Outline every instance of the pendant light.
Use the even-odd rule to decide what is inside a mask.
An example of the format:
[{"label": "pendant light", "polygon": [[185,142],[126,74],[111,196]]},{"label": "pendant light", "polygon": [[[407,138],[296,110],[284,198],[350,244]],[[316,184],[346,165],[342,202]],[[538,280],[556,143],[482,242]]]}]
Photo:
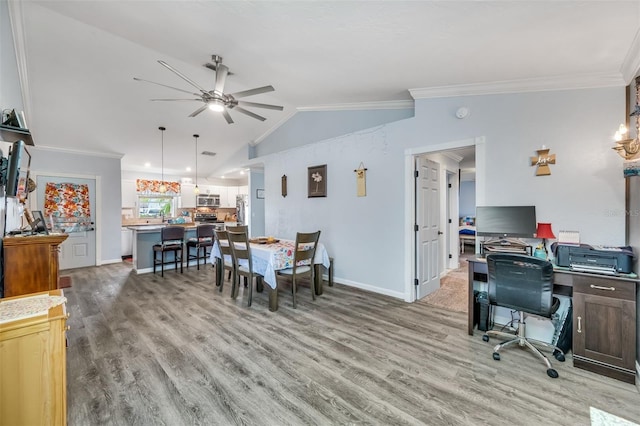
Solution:
[{"label": "pendant light", "polygon": [[197,160],[198,154],[198,139],[199,135],[197,134],[192,135],[195,139],[195,185],[194,192],[197,196],[200,192],[197,181],[198,171],[198,164]]},{"label": "pendant light", "polygon": [[161,193],[165,193],[167,192],[167,188],[164,181],[164,168],[163,164],[164,156],[164,140],[163,136],[166,129],[165,127],[160,126],[159,129],[162,133],[161,134],[161,144],[162,142],[161,149],[161,172],[162,174],[161,183],[158,190]]}]

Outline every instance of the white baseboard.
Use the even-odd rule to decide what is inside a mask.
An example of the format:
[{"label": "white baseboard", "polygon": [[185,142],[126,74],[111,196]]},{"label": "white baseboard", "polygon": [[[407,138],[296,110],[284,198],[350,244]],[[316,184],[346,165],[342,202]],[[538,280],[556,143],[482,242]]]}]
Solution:
[{"label": "white baseboard", "polygon": [[639,392],[640,392],[640,364],[636,359],[636,365],[635,363],[636,369],[636,386]]},{"label": "white baseboard", "polygon": [[[381,294],[400,299],[404,300],[404,293],[402,292],[393,291],[388,289],[384,289],[367,284],[362,283],[344,279],[338,278],[334,276],[334,283],[337,283],[361,289],[375,293]],[[323,279],[328,280],[327,274],[323,274]]]},{"label": "white baseboard", "polygon": [[115,259],[108,259],[99,261],[99,263],[97,263],[97,266],[109,264],[119,263],[123,261],[122,258],[119,258]]}]

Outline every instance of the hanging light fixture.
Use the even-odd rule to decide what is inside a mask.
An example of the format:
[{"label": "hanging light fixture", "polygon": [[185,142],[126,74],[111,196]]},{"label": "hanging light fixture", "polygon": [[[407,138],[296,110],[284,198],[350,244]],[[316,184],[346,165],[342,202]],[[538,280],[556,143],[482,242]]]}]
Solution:
[{"label": "hanging light fixture", "polygon": [[198,164],[197,160],[198,156],[198,139],[199,135],[194,133],[193,137],[195,138],[195,167],[195,185],[194,192],[197,196],[200,192],[197,181],[198,171]]},{"label": "hanging light fixture", "polygon": [[164,140],[163,136],[166,129],[165,127],[160,126],[159,129],[162,133],[161,134],[161,143],[162,141],[161,150],[161,172],[162,174],[161,183],[158,190],[161,193],[165,193],[167,192],[167,188],[164,179],[164,168],[163,164],[164,154]]}]

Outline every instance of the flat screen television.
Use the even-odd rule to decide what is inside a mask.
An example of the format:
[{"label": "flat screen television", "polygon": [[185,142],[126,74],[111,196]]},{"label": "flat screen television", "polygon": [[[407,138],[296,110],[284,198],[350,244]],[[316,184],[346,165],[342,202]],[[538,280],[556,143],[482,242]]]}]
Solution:
[{"label": "flat screen television", "polygon": [[26,150],[24,141],[18,140],[12,144],[9,154],[7,170],[5,194],[8,196],[21,198],[22,200],[26,199],[28,192],[27,188],[29,175],[30,161],[31,157],[28,151]]},{"label": "flat screen television", "polygon": [[503,238],[532,238],[536,232],[537,223],[536,219],[535,206],[476,206],[476,235],[481,236]]}]

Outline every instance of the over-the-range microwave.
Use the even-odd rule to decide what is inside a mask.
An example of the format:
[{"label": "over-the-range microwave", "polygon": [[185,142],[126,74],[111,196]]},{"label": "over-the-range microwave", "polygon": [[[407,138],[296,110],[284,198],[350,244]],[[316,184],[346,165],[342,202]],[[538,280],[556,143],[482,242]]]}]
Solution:
[{"label": "over-the-range microwave", "polygon": [[196,200],[196,207],[220,207],[220,195],[214,194],[198,194]]}]

